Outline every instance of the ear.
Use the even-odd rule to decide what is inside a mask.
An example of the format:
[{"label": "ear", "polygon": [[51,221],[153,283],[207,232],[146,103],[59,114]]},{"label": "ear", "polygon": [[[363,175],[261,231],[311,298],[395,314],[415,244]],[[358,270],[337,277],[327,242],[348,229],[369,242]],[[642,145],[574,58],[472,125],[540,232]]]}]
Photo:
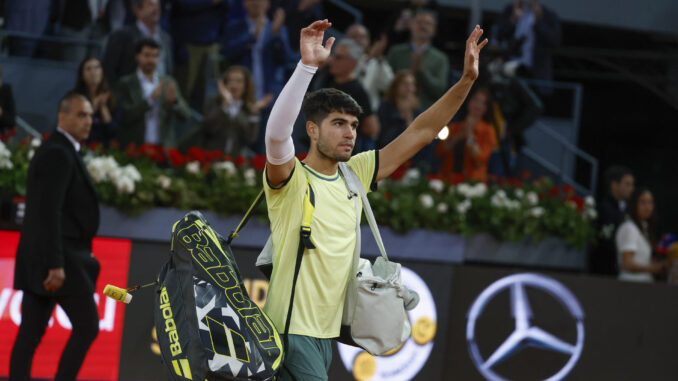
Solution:
[{"label": "ear", "polygon": [[317,139],[319,135],[319,126],[315,123],[311,121],[307,121],[306,126],[306,131],[311,141],[313,141]]}]

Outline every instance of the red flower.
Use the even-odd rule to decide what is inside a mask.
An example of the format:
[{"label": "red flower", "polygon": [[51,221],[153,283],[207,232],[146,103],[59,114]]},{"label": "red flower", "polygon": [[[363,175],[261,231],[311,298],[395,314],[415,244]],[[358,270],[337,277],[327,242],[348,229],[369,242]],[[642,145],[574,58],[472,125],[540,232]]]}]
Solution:
[{"label": "red flower", "polygon": [[183,165],[187,160],[176,148],[173,148],[169,149],[168,154],[171,164],[175,167],[179,167]]},{"label": "red flower", "polygon": [[98,142],[95,141],[90,143],[89,148],[90,150],[95,151],[99,146],[100,145],[99,142]]},{"label": "red flower", "polygon": [[517,188],[521,188],[523,187],[523,183],[520,179],[516,178],[508,178],[507,181],[508,184],[512,186]]},{"label": "red flower", "polygon": [[266,157],[264,154],[261,154],[254,156],[251,161],[251,163],[252,167],[256,169],[258,171],[263,172],[264,169],[266,164]]},{"label": "red flower", "polygon": [[452,185],[455,185],[461,183],[465,180],[463,175],[459,173],[454,173],[450,181],[451,186]]},{"label": "red flower", "polygon": [[137,147],[136,143],[132,142],[126,146],[125,151],[126,155],[133,158],[139,156],[139,151],[137,148]]},{"label": "red flower", "polygon": [[440,175],[432,174],[427,174],[426,176],[428,181],[435,180],[442,180],[442,177]]},{"label": "red flower", "polygon": [[139,148],[139,153],[144,156],[148,158],[152,161],[158,163],[165,161],[165,157],[162,146],[148,143],[143,143]]},{"label": "red flower", "polygon": [[221,160],[224,156],[223,152],[218,150],[213,150],[215,151],[207,151],[206,155],[209,162],[213,162],[219,160]]},{"label": "red flower", "polygon": [[223,160],[226,161],[233,161],[231,155],[224,155]]},{"label": "red flower", "polygon": [[577,207],[577,210],[582,211],[584,210],[585,202],[583,198],[579,196],[575,195],[574,195],[568,199],[571,201],[575,203]]},{"label": "red flower", "polygon": [[115,150],[118,151],[120,150],[120,145],[118,141],[116,140],[111,140],[109,146],[110,148]]},{"label": "red flower", "polygon": [[201,164],[206,162],[207,160],[207,155],[205,150],[196,147],[192,147],[188,150],[187,155],[190,161],[197,161],[201,163]]},{"label": "red flower", "polygon": [[49,139],[50,133],[46,132],[45,132],[43,133],[42,134],[42,139],[43,141],[47,139],[48,137]]},{"label": "red flower", "polygon": [[521,179],[525,180],[529,180],[532,176],[531,172],[526,169],[522,169],[520,172],[520,175]]},{"label": "red flower", "polygon": [[552,196],[556,196],[560,193],[560,189],[556,186],[552,186],[549,192],[549,195]]},{"label": "red flower", "polygon": [[397,181],[401,180],[404,176],[407,170],[408,169],[404,166],[406,165],[401,165],[395,170],[391,173],[390,178],[395,181]]},{"label": "red flower", "polygon": [[299,161],[303,161],[306,158],[307,154],[308,153],[299,153],[296,155]]},{"label": "red flower", "polygon": [[572,186],[568,184],[564,184],[566,185],[563,185],[563,193],[570,195],[574,193],[574,190]]},{"label": "red flower", "polygon": [[384,198],[387,200],[391,200],[392,196],[393,195],[389,192],[387,192],[384,194]]},{"label": "red flower", "polygon": [[239,156],[235,158],[234,163],[237,168],[241,167],[247,163],[247,159],[246,158],[242,156]]}]

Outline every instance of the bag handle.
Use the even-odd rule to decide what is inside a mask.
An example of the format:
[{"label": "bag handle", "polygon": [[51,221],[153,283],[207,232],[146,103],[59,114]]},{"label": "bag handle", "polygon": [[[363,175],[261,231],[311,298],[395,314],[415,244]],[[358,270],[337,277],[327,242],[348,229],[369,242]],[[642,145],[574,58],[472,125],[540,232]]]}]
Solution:
[{"label": "bag handle", "polygon": [[[339,163],[339,168],[342,175],[349,190],[354,197],[359,194],[363,204],[363,210],[382,257],[386,260],[388,259],[381,235],[368,199],[362,184],[353,170],[344,162]],[[358,233],[359,231],[359,216],[357,216],[358,220]],[[357,250],[359,251],[359,246]]]},{"label": "bag handle", "polygon": [[244,226],[248,222],[256,207],[260,204],[264,197],[264,190],[262,189],[247,211],[234,231],[232,231],[228,238],[226,242],[230,245],[230,244],[233,239],[238,237],[238,233]]}]

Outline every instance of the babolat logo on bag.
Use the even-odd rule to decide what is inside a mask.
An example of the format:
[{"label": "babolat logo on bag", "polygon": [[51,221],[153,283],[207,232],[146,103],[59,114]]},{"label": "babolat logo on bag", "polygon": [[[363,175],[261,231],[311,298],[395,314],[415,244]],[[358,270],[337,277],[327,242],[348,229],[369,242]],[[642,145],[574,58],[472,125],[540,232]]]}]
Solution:
[{"label": "babolat logo on bag", "polygon": [[170,259],[162,268],[158,277],[159,287],[156,299],[155,320],[163,359],[175,380],[191,379],[200,380],[273,380],[282,363],[283,351],[281,339],[272,322],[249,297],[244,286],[231,249],[223,238],[211,228],[200,212],[189,212],[184,218],[174,224]]}]

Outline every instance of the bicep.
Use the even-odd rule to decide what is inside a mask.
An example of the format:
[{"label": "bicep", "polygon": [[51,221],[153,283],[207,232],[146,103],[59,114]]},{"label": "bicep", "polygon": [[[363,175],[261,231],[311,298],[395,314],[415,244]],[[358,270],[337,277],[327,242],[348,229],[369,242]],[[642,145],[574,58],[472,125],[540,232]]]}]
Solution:
[{"label": "bicep", "polygon": [[633,270],[634,261],[634,257],[635,253],[632,251],[625,251],[621,253],[621,265],[623,269],[629,271]]}]

